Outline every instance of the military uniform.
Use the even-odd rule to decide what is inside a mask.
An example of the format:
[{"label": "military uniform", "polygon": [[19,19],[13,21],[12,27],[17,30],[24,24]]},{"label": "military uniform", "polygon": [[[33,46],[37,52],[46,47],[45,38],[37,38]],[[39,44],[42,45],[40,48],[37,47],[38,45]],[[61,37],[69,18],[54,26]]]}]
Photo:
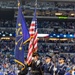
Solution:
[{"label": "military uniform", "polygon": [[[57,66],[57,75],[64,75],[66,73],[67,65],[66,66],[65,62],[62,63],[59,63]],[[61,56],[59,60],[61,61],[64,60],[65,61],[65,57]]]},{"label": "military uniform", "polygon": [[44,75],[53,75],[53,69],[54,67],[53,63],[48,63],[50,64],[44,64],[43,67]]},{"label": "military uniform", "polygon": [[[35,61],[34,59],[32,62],[30,66],[31,66],[30,75],[42,75],[42,71],[41,66],[42,64],[40,60],[38,59]],[[39,56],[36,52],[33,56],[34,57]]]},{"label": "military uniform", "polygon": [[25,68],[22,70],[21,70],[23,66],[21,68],[19,73],[17,74],[20,75],[27,75],[28,71],[28,67],[29,67],[27,63],[26,62],[26,56],[25,58],[25,62],[24,60]]},{"label": "military uniform", "polygon": [[41,61],[38,65],[37,62],[32,61],[31,68],[30,75],[42,75],[41,63]]},{"label": "military uniform", "polygon": [[[44,73],[44,75],[53,75],[53,71],[54,65],[52,62],[53,61],[43,64],[42,68]],[[51,59],[52,59],[51,56],[46,55],[46,57],[50,58]]]},{"label": "military uniform", "polygon": [[25,65],[25,68],[18,73],[18,75],[27,75],[28,71],[28,65]]},{"label": "military uniform", "polygon": [[58,65],[57,68],[57,72],[58,70],[57,75],[64,75],[66,71],[67,66],[65,65],[67,64],[61,64],[63,65]]}]

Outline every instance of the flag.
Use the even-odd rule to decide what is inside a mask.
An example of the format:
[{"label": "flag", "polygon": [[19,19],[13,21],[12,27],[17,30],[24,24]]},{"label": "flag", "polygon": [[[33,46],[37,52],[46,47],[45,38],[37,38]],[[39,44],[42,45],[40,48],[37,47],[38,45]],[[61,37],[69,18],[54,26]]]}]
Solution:
[{"label": "flag", "polygon": [[32,42],[33,44],[33,39],[31,39],[29,44],[27,57],[27,63],[29,66],[32,60],[33,49],[33,45]]},{"label": "flag", "polygon": [[28,49],[27,62],[29,65],[31,63],[32,59],[32,54],[37,51],[37,40],[38,42],[37,37],[37,23],[36,12],[36,8],[34,14],[34,15],[31,23],[29,31],[30,35],[30,37],[32,37],[32,39],[30,41]]},{"label": "flag", "polygon": [[29,31],[27,27],[26,22],[24,18],[24,14],[23,16],[21,7],[19,7],[18,16],[18,24],[21,25],[22,29],[23,41],[25,43],[30,40],[30,36]]},{"label": "flag", "polygon": [[37,33],[38,35],[37,31],[37,27],[33,38],[33,53],[36,52],[37,52],[38,46],[37,47],[38,43],[37,45],[38,42]]},{"label": "flag", "polygon": [[22,10],[20,6],[19,5],[18,12],[17,22],[16,29],[16,34],[15,47],[15,62],[19,63],[20,65],[24,66],[24,52],[23,43],[26,42],[27,42],[27,41],[30,37],[26,24],[24,17],[23,13],[22,15]]},{"label": "flag", "polygon": [[34,16],[32,21],[32,25],[35,25],[34,29],[33,42],[33,53],[36,52],[37,52],[38,46],[37,45],[38,41],[37,36],[37,21],[36,14],[36,10],[35,8]]}]

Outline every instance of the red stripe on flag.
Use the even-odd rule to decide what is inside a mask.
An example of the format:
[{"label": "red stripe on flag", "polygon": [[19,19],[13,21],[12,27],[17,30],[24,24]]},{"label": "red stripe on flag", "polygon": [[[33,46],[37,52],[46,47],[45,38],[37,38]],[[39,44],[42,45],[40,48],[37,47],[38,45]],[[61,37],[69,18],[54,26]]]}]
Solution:
[{"label": "red stripe on flag", "polygon": [[35,23],[31,23],[30,26],[31,28],[31,26],[35,26]]},{"label": "red stripe on flag", "polygon": [[30,64],[32,60],[32,55],[36,50],[37,52],[37,47],[38,49],[37,45],[38,39],[37,40],[37,35],[36,24],[37,26],[36,21],[36,14],[35,16],[36,12],[36,10],[34,14],[33,21],[31,23],[29,31],[30,35],[31,38],[32,36],[32,39],[30,41],[28,51],[27,60],[27,64]]},{"label": "red stripe on flag", "polygon": [[30,31],[34,31],[36,29],[30,29]]}]

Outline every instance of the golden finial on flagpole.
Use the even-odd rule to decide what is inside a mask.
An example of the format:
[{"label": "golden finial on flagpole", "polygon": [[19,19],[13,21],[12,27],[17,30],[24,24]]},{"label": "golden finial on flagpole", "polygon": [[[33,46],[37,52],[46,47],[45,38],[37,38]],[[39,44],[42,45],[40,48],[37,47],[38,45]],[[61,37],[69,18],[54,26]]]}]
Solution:
[{"label": "golden finial on flagpole", "polygon": [[37,0],[35,2],[35,6],[37,9]]},{"label": "golden finial on flagpole", "polygon": [[20,1],[18,1],[18,8],[20,5]]}]

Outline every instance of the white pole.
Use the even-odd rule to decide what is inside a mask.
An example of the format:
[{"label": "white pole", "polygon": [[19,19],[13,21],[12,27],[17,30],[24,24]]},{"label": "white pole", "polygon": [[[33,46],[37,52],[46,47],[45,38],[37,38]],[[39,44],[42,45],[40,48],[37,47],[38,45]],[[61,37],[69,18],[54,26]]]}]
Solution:
[{"label": "white pole", "polygon": [[53,75],[55,75],[55,67],[54,65],[54,70]]},{"label": "white pole", "polygon": [[35,6],[37,9],[37,0],[35,2]]}]

